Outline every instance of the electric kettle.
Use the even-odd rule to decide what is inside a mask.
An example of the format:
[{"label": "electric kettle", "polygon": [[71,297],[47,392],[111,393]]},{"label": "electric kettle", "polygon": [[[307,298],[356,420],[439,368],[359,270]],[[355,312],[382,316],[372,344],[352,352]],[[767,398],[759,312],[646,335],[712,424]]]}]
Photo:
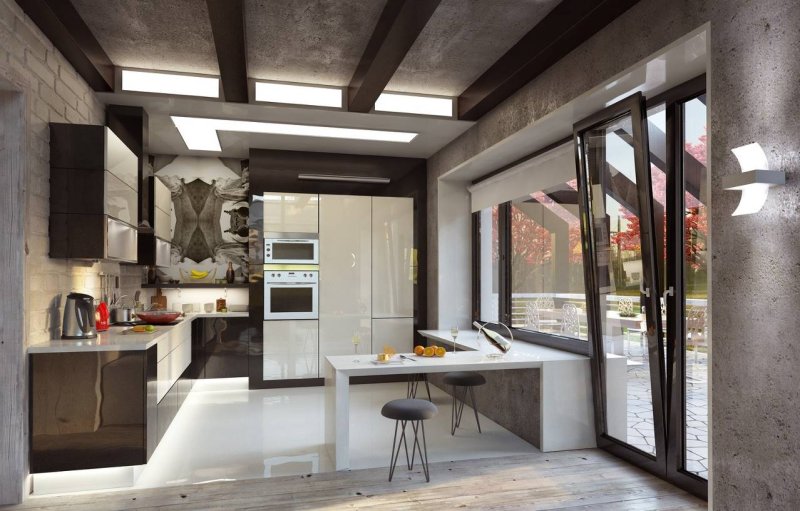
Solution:
[{"label": "electric kettle", "polygon": [[95,317],[94,298],[89,295],[78,293],[70,293],[67,297],[64,309],[64,313],[62,325],[62,339],[88,339],[97,337]]}]

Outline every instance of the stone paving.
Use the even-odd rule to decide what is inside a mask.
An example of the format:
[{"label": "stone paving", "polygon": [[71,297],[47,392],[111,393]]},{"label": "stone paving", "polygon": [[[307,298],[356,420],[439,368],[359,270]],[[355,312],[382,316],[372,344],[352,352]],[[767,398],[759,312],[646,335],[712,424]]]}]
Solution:
[{"label": "stone paving", "polygon": [[[686,418],[686,469],[704,478],[708,479],[708,408],[707,357],[705,353],[698,353],[695,361],[695,352],[687,351]],[[655,454],[654,431],[648,366],[642,356],[642,350],[634,343],[630,344],[628,358],[628,406],[627,411],[628,419],[627,442],[632,445],[650,454]]]}]

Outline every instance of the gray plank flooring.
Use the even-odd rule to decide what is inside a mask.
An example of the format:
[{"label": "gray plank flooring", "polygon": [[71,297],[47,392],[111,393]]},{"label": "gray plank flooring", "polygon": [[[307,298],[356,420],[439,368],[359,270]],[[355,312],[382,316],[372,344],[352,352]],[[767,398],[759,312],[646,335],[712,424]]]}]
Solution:
[{"label": "gray plank flooring", "polygon": [[393,482],[387,482],[388,469],[376,469],[212,483],[198,485],[108,492],[56,497],[32,497],[19,506],[0,508],[4,511],[62,510],[77,511],[138,509],[181,510],[231,509],[254,510],[329,510],[348,509],[393,510],[411,509],[442,511],[452,509],[498,510],[697,510],[707,509],[707,503],[602,451],[594,449],[431,464],[431,482],[426,484],[419,465],[410,472],[399,466]]}]

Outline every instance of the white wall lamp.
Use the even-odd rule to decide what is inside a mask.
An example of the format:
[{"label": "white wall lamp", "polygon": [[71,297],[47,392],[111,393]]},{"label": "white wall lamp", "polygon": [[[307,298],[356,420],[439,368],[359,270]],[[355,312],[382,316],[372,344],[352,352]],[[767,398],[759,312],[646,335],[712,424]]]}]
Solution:
[{"label": "white wall lamp", "polygon": [[727,190],[741,190],[742,194],[739,204],[731,216],[736,216],[756,213],[762,209],[768,196],[769,188],[785,184],[785,172],[768,170],[768,163],[766,155],[759,143],[752,143],[732,149],[732,151],[738,160],[742,170],[740,174],[724,176],[722,180],[722,187]]}]

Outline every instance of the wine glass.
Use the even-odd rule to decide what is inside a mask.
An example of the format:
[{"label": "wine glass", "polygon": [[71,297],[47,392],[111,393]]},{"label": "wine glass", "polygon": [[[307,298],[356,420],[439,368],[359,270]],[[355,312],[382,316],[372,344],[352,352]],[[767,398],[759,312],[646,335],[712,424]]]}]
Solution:
[{"label": "wine glass", "polygon": [[459,331],[457,325],[451,326],[450,333],[453,338],[453,353],[457,352],[456,351],[456,341]]},{"label": "wine glass", "polygon": [[[352,339],[352,343],[354,347],[354,355],[357,357],[358,355],[358,350],[361,340],[359,332],[357,330],[353,332]],[[356,363],[360,361],[356,358],[352,361]]]}]

